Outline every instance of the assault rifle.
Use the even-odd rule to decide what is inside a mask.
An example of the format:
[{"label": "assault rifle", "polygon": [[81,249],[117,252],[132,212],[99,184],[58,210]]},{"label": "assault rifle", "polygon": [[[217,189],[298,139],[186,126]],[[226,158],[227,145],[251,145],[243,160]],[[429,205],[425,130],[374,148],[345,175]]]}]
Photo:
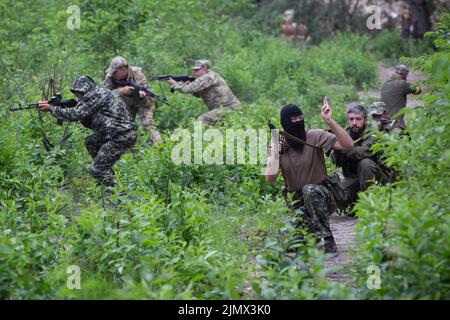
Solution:
[{"label": "assault rifle", "polygon": [[149,89],[146,86],[138,84],[132,81],[122,80],[117,80],[113,79],[112,82],[114,86],[120,87],[129,86],[133,87],[133,96],[136,101],[138,101],[140,97],[139,91],[144,91],[146,95],[153,98],[158,101],[167,105],[170,105],[168,101],[154,93]]},{"label": "assault rifle", "polygon": [[[48,100],[48,104],[65,108],[70,108],[76,106],[78,102],[74,99],[63,100],[61,93],[57,93]],[[44,122],[40,113],[39,112],[40,128],[43,136],[42,141],[44,146],[47,151],[50,151],[53,145],[49,140],[46,133],[44,126]],[[29,104],[25,106],[18,106],[10,107],[10,111],[17,111],[31,109],[35,109],[39,110],[41,103],[35,103],[33,104]],[[72,133],[68,133],[68,126],[66,126],[63,136],[58,145],[63,146],[68,139]],[[63,119],[57,119],[57,125],[63,125]]]},{"label": "assault rifle", "polygon": [[[184,74],[185,75],[181,75],[165,74],[167,75],[163,75],[155,76],[148,79],[151,81],[164,81],[169,79],[170,78],[171,78],[177,82],[192,82],[196,80],[196,78],[192,76]],[[174,91],[172,87],[170,90],[171,93],[174,93]]]},{"label": "assault rifle", "polygon": [[170,78],[178,82],[185,82],[189,81],[191,82],[196,80],[196,78],[189,75],[176,75],[169,74],[165,75],[161,75],[152,77],[149,78],[150,81],[164,81],[169,79]]},{"label": "assault rifle", "polygon": [[[70,107],[74,107],[77,103],[78,102],[74,99],[63,100],[61,95],[62,94],[58,93],[56,95],[51,98],[48,102],[50,104],[54,106],[57,106],[65,108]],[[34,103],[36,104],[29,104],[25,106],[18,106],[10,107],[10,111],[17,111],[31,109],[35,108],[39,108],[40,104],[38,103]]]}]

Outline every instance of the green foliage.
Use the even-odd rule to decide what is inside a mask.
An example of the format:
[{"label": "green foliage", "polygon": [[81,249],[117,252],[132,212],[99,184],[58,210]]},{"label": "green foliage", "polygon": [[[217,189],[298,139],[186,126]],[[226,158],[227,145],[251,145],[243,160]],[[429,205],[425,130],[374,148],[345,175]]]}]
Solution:
[{"label": "green foliage", "polygon": [[[176,0],[134,1],[123,3],[108,1],[81,1],[81,30],[69,30],[66,26],[68,3],[1,1],[0,17],[9,28],[0,30],[2,45],[0,52],[0,112],[3,117],[0,130],[0,297],[24,299],[308,299],[355,298],[355,289],[327,281],[323,258],[312,239],[301,247],[298,255],[284,253],[287,246],[281,234],[287,210],[278,191],[281,184],[267,185],[259,164],[235,165],[174,164],[171,153],[177,142],[171,140],[172,129],[179,127],[192,132],[192,120],[207,109],[200,100],[187,95],[168,95],[172,106],[158,106],[155,115],[156,124],[163,130],[164,143],[156,147],[150,146],[149,136],[140,130],[136,152],[124,155],[115,167],[118,185],[111,196],[95,184],[86,168],[91,160],[84,147],[84,138],[90,130],[71,124],[72,135],[64,147],[57,146],[47,153],[41,145],[42,135],[36,110],[11,113],[6,107],[13,104],[36,101],[42,98],[41,85],[51,73],[59,79],[61,92],[70,99],[68,85],[77,74],[86,73],[101,82],[112,55],[123,55],[134,65],[142,66],[147,76],[165,73],[187,73],[195,59],[208,57],[243,103],[243,109],[227,115],[217,129],[267,129],[268,118],[279,126],[279,108],[290,101],[299,104],[305,113],[308,127],[324,127],[318,111],[324,95],[331,97],[336,119],[344,126],[346,101],[357,99],[356,89],[376,84],[376,63],[366,51],[369,38],[343,33],[317,47],[302,48],[262,34],[247,18],[256,12],[254,1],[184,1],[182,7]],[[444,127],[445,117],[430,116],[430,123],[411,112],[412,119],[425,128],[426,134],[410,133],[423,146],[426,141],[433,143],[432,153],[408,148],[404,141],[386,141],[389,156],[395,148],[402,150],[401,158],[390,156],[389,161],[411,179],[436,179],[443,174],[449,154],[435,162],[430,160],[447,146]],[[432,253],[421,265],[400,261],[399,269],[385,267],[395,276],[404,268],[428,268],[432,264],[440,276],[432,279],[437,284],[446,265],[441,258],[448,244],[439,232],[448,232],[448,217],[440,213],[441,224],[431,222],[446,206],[421,207],[427,220],[422,223],[408,211],[400,208],[394,217],[409,220],[412,226],[429,230],[430,243],[422,236],[415,245]],[[438,91],[449,87],[446,75],[433,70],[448,66],[448,56],[438,53],[425,63]],[[80,266],[82,290],[67,289],[67,266]],[[51,141],[55,144],[64,131],[49,115],[43,115],[44,125]],[[448,96],[429,94],[429,100],[435,111],[444,114]],[[366,233],[367,246],[362,248],[366,260],[377,247]],[[400,223],[395,234],[407,248],[406,226]],[[367,223],[374,213],[360,210],[363,231],[369,233]],[[428,199],[434,203],[441,201],[442,190],[435,186]],[[429,272],[418,281],[411,272],[411,283],[419,282],[422,288],[429,279]],[[391,297],[404,297],[396,283],[392,282]],[[389,191],[374,188],[366,199]],[[408,165],[407,154],[418,155],[412,167]],[[372,221],[381,230],[385,217]],[[23,13],[20,22],[12,15],[12,11]],[[435,144],[431,137],[437,133],[441,142]],[[418,254],[408,249],[409,258]],[[385,247],[384,238],[376,239]],[[420,187],[411,189],[418,194]]]},{"label": "green foliage", "polygon": [[295,10],[295,16],[294,20],[306,26],[308,30],[308,34],[315,45],[320,42],[335,37],[337,32],[367,32],[366,23],[366,18],[360,10],[354,10],[354,4],[351,0],[330,1],[332,2],[308,0],[299,1],[291,0],[283,0],[281,1],[273,1],[260,7],[253,19],[263,28],[268,32],[275,34],[281,34],[280,24],[284,23],[282,15],[286,10],[291,9]]},{"label": "green foliage", "polygon": [[379,150],[384,150],[386,157],[386,163],[395,168],[399,175],[399,180],[393,185],[371,189],[368,194],[362,195],[357,206],[360,222],[358,226],[360,238],[367,240],[359,244],[361,275],[359,279],[362,285],[366,280],[365,268],[370,264],[381,266],[381,290],[365,291],[366,296],[372,298],[439,299],[448,299],[450,286],[449,271],[450,243],[448,236],[449,232],[450,218],[448,213],[449,201],[449,175],[448,170],[450,162],[449,151],[449,115],[450,87],[449,76],[450,72],[450,53],[448,45],[448,31],[450,24],[450,15],[444,14],[437,32],[431,34],[438,51],[431,55],[411,60],[419,70],[426,72],[429,76],[426,83],[429,90],[423,98],[426,107],[406,111],[408,126],[406,134],[400,137],[386,135],[380,136],[381,141],[375,146]]},{"label": "green foliage", "polygon": [[370,49],[378,60],[382,60],[396,64],[400,56],[409,57],[418,57],[425,54],[429,54],[432,50],[431,44],[428,40],[405,39],[400,36],[399,32],[388,29],[384,29],[372,39],[370,43]]}]

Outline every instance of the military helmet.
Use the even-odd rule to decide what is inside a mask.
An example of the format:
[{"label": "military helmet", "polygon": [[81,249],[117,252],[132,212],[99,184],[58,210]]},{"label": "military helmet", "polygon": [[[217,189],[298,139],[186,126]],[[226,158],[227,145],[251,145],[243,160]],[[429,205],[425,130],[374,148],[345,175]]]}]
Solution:
[{"label": "military helmet", "polygon": [[399,65],[397,66],[396,67],[395,72],[402,75],[407,76],[409,74],[409,70],[407,66],[405,65]]},{"label": "military helmet", "polygon": [[110,77],[114,74],[115,71],[122,67],[128,67],[128,63],[124,57],[120,56],[115,56],[111,61],[109,67],[106,71],[107,76]]},{"label": "military helmet", "polygon": [[370,115],[382,115],[386,110],[386,105],[384,102],[378,101],[380,102],[374,102],[370,107]]},{"label": "military helmet", "polygon": [[209,60],[205,59],[199,59],[201,60],[196,60],[194,67],[192,67],[193,70],[197,70],[202,68],[205,67],[209,69],[210,68],[210,64]]}]

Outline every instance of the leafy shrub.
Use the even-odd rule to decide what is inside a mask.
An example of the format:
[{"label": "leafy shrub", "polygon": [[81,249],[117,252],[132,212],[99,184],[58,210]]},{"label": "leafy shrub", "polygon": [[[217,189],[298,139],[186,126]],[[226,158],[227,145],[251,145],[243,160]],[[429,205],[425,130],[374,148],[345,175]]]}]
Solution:
[{"label": "leafy shrub", "polygon": [[384,29],[370,41],[369,46],[375,57],[378,59],[396,63],[401,56],[412,57],[417,57],[421,55],[427,54],[432,51],[431,43],[427,40],[405,39],[401,37],[397,30]]},{"label": "leafy shrub", "polygon": [[362,286],[367,279],[365,269],[370,264],[378,265],[381,269],[381,290],[365,291],[365,297],[416,299],[449,299],[449,262],[450,242],[448,237],[450,222],[448,211],[449,203],[449,176],[448,172],[449,160],[449,141],[448,128],[450,92],[449,79],[450,53],[446,34],[450,27],[450,15],[444,13],[437,32],[431,34],[438,51],[431,55],[412,60],[416,68],[429,74],[427,85],[430,89],[423,98],[426,107],[406,111],[408,124],[406,134],[401,138],[393,136],[380,136],[380,143],[375,146],[379,150],[384,150],[387,163],[396,169],[400,177],[396,184],[370,189],[367,195],[362,195],[357,206],[360,219],[358,227],[360,238],[366,240],[359,244],[361,275],[359,279]]},{"label": "leafy shrub", "polygon": [[[195,59],[208,57],[243,103],[243,109],[229,114],[215,127],[220,130],[253,128],[267,130],[268,118],[279,126],[279,110],[285,103],[294,102],[302,106],[308,127],[324,127],[318,111],[324,95],[330,95],[338,121],[344,124],[346,101],[356,99],[356,88],[372,86],[376,80],[376,63],[367,52],[368,37],[343,34],[316,47],[299,47],[262,34],[245,17],[256,10],[252,2],[185,1],[182,8],[176,0],[146,2],[137,0],[117,5],[109,1],[81,1],[81,31],[66,29],[65,5],[41,1],[28,6],[21,2],[2,2],[0,15],[9,31],[0,30],[3,45],[0,54],[1,113],[4,117],[0,129],[0,297],[5,298],[122,298],[149,299],[355,298],[354,289],[326,281],[322,257],[312,241],[304,247],[304,253],[293,258],[283,254],[285,247],[278,237],[287,210],[278,192],[281,184],[267,185],[260,173],[261,165],[176,165],[170,157],[175,141],[170,140],[171,130],[179,126],[192,132],[192,120],[207,109],[200,100],[187,95],[170,95],[171,106],[160,106],[155,113],[156,124],[163,130],[164,142],[158,147],[149,147],[149,136],[140,130],[136,153],[124,155],[115,167],[118,184],[115,195],[107,197],[88,174],[86,167],[91,160],[84,147],[84,138],[89,131],[76,124],[70,128],[73,133],[66,145],[46,152],[40,144],[42,135],[35,110],[12,114],[5,106],[41,99],[41,83],[51,72],[63,80],[62,93],[70,96],[67,85],[79,73],[91,74],[101,83],[110,58],[118,54],[126,56],[131,64],[142,66],[147,75],[188,72]],[[445,281],[443,258],[447,243],[438,237],[447,227],[442,191],[437,183],[425,198],[438,205],[428,208],[421,206],[425,222],[408,206],[392,208],[391,236],[370,242],[371,230],[381,230],[387,215],[364,203],[384,196],[389,189],[373,189],[360,203],[362,239],[369,239],[361,251],[366,262],[376,253],[390,275],[390,289],[378,297],[416,296],[394,281],[401,272],[417,266],[426,271],[422,279],[413,271],[407,283],[419,283],[422,291],[429,277],[444,294],[431,293],[427,296],[444,297],[446,287],[438,285],[438,279]],[[434,184],[442,174],[449,156],[438,153],[447,146],[444,117],[430,115],[429,123],[411,113],[412,125],[425,129],[425,134],[410,131],[411,137],[421,143],[411,149],[405,142],[385,141],[392,164],[400,168],[405,177],[418,182],[410,193],[419,196],[420,186],[431,187],[423,182],[430,176]],[[446,75],[434,69],[446,70],[446,56],[425,63],[436,92],[448,87]],[[82,291],[68,290],[66,268],[71,265],[81,266]],[[429,95],[431,110],[445,116],[448,97],[438,93]],[[428,236],[413,244],[421,250],[411,251],[408,225],[400,223],[402,218]],[[53,142],[65,130],[54,123],[50,116],[44,115],[44,124]],[[405,263],[394,250],[385,256],[378,246],[384,248],[398,239],[399,250],[407,250]],[[25,13],[19,24],[8,12],[7,7]],[[425,252],[426,247],[432,252],[420,264],[408,262]],[[429,154],[423,151],[425,143],[434,143],[433,134],[439,141]],[[400,184],[392,193],[404,191],[405,185]],[[432,279],[430,270],[435,270],[439,276]],[[410,166],[408,155],[417,158]],[[394,157],[396,147],[402,153]],[[435,225],[433,219],[444,222]],[[151,83],[158,92],[159,85]]]}]

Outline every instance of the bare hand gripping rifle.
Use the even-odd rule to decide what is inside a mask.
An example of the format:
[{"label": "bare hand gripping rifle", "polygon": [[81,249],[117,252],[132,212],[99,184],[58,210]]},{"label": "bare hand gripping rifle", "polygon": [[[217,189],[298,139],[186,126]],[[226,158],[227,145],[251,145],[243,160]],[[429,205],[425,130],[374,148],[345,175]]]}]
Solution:
[{"label": "bare hand gripping rifle", "polygon": [[112,81],[115,86],[120,87],[129,86],[133,87],[133,95],[134,99],[138,101],[140,97],[139,91],[144,91],[147,96],[151,97],[160,102],[167,105],[170,105],[168,101],[153,92],[147,87],[143,85],[138,84],[132,81],[122,80],[117,80],[113,79]]}]

